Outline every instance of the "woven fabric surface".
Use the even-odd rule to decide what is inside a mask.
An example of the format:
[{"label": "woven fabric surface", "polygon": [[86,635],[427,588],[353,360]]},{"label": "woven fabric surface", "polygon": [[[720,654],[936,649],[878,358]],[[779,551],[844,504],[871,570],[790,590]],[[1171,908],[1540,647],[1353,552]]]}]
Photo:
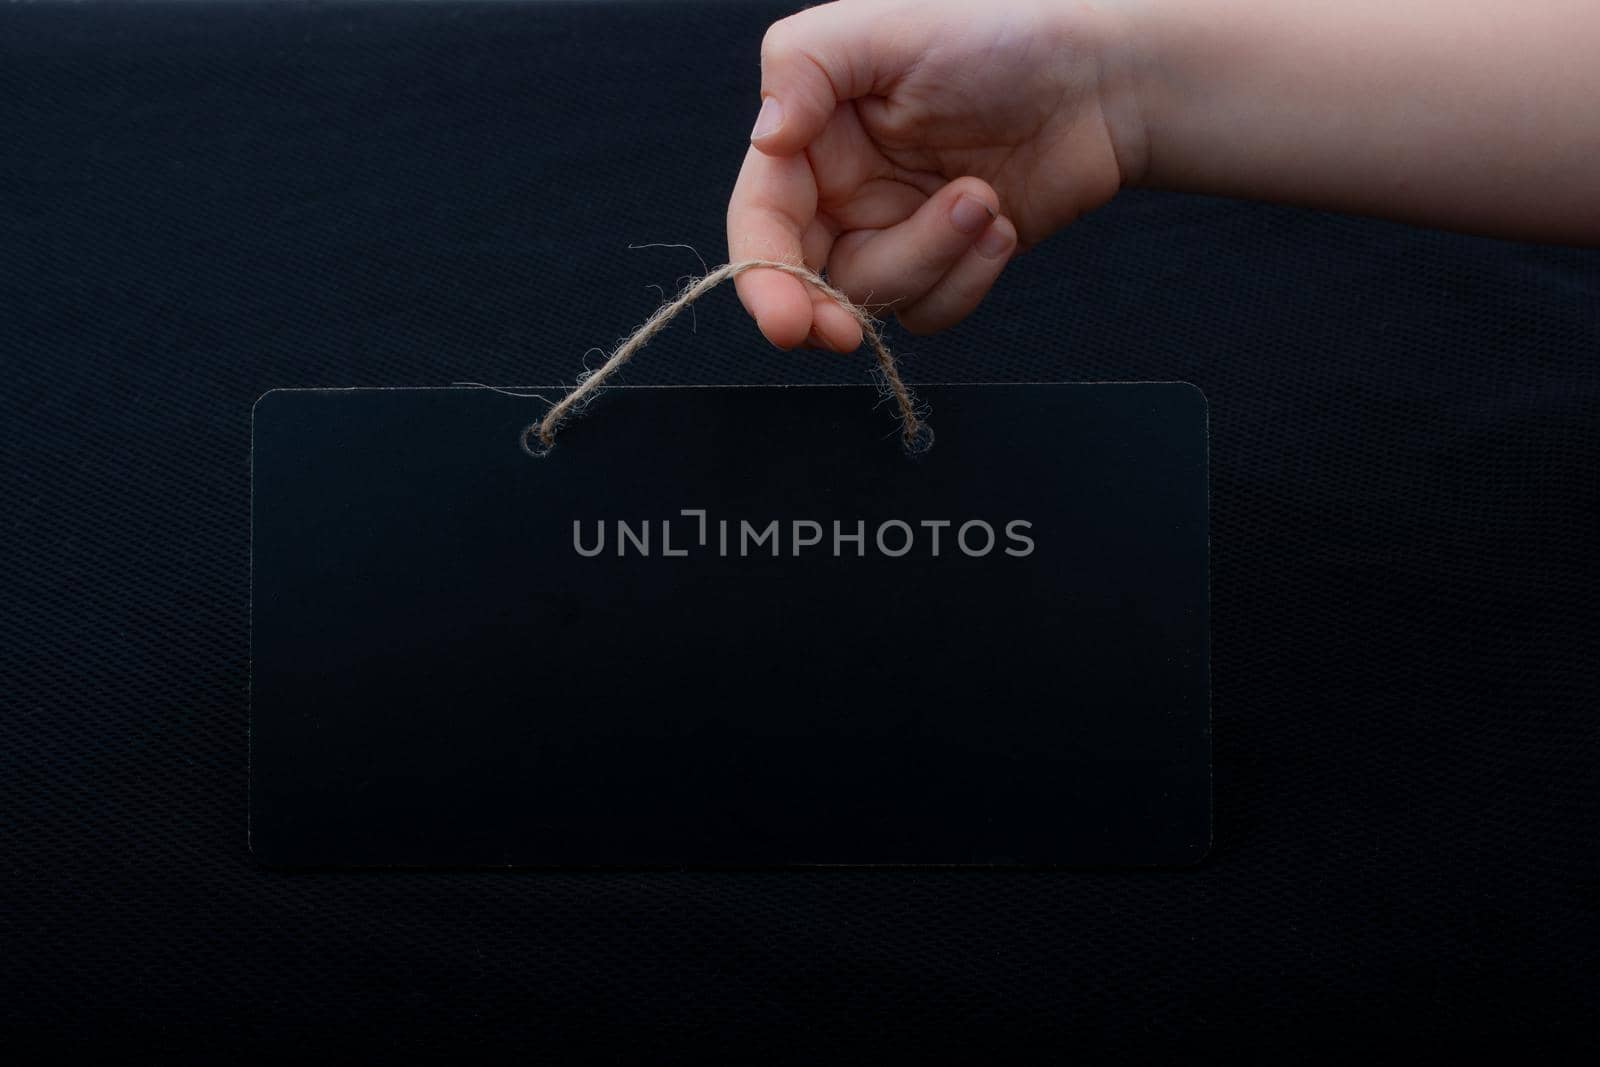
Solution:
[{"label": "woven fabric surface", "polygon": [[[1490,241],[1314,212],[1176,195],[1127,194],[1015,263],[980,312],[943,336],[889,336],[911,381],[1189,379],[1211,398],[1216,848],[1205,865],[1183,872],[838,871],[281,873],[254,866],[245,848],[250,404],[269,387],[572,381],[588,348],[614,344],[700,263],[690,251],[628,246],[671,241],[723,258],[722,215],[757,105],[757,42],[780,8],[749,4],[262,4],[0,5],[0,1023],[71,1045],[297,1052],[339,1039],[388,1054],[514,1047],[530,1054],[817,1060],[969,1054],[1021,1039],[1045,1055],[1139,1056],[1225,1049],[1287,1054],[1596,1045],[1600,929],[1600,253]],[[866,358],[769,351],[728,292],[717,292],[625,369],[632,384],[865,381]]]}]

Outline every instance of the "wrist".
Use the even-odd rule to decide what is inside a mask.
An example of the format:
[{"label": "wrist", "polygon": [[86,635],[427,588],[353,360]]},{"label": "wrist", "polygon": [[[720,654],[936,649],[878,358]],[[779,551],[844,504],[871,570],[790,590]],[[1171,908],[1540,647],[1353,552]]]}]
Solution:
[{"label": "wrist", "polygon": [[1092,8],[1078,7],[1068,17],[1088,18],[1094,40],[1097,63],[1097,95],[1101,116],[1120,175],[1122,187],[1141,187],[1150,182],[1153,158],[1151,112],[1156,80],[1152,69],[1157,37],[1152,24],[1160,6],[1132,0],[1097,1]]}]

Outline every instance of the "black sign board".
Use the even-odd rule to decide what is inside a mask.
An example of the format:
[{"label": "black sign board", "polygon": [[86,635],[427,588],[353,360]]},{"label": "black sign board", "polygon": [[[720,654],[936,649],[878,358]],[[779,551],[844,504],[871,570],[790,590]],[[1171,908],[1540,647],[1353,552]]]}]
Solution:
[{"label": "black sign board", "polygon": [[545,402],[481,388],[281,390],[264,395],[254,410],[250,846],[262,862],[286,865],[694,865],[899,864],[1156,865],[1197,862],[1211,839],[1206,401],[1196,389],[1180,383],[919,385],[938,437],[930,452],[908,458],[870,386],[609,388],[542,459],[526,455],[518,440]]}]

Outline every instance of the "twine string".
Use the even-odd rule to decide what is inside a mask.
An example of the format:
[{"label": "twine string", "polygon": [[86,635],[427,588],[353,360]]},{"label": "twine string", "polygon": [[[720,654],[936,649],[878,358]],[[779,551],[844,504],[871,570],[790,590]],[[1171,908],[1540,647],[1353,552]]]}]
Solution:
[{"label": "twine string", "polygon": [[553,447],[557,433],[566,419],[580,412],[614,374],[686,308],[718,285],[753,269],[773,269],[796,277],[836,302],[860,324],[864,338],[873,351],[883,391],[894,402],[900,419],[902,441],[908,452],[921,452],[931,445],[931,432],[917,401],[901,377],[895,360],[884,341],[877,321],[869,311],[856,304],[816,273],[802,266],[775,260],[749,259],[725,264],[690,282],[675,298],[664,302],[598,365],[522,433],[522,447],[531,455],[542,456]]}]

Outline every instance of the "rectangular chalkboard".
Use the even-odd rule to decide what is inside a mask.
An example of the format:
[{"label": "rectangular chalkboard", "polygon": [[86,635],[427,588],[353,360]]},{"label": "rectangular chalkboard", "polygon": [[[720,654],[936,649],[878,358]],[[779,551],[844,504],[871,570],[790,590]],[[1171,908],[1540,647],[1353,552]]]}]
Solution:
[{"label": "rectangular chalkboard", "polygon": [[551,454],[532,458],[518,442],[545,402],[481,388],[277,390],[254,408],[250,844],[258,860],[277,865],[1165,865],[1198,861],[1211,837],[1206,401],[1194,387],[1174,383],[919,385],[938,437],[930,452],[908,458],[870,386],[613,388],[565,429]]}]

